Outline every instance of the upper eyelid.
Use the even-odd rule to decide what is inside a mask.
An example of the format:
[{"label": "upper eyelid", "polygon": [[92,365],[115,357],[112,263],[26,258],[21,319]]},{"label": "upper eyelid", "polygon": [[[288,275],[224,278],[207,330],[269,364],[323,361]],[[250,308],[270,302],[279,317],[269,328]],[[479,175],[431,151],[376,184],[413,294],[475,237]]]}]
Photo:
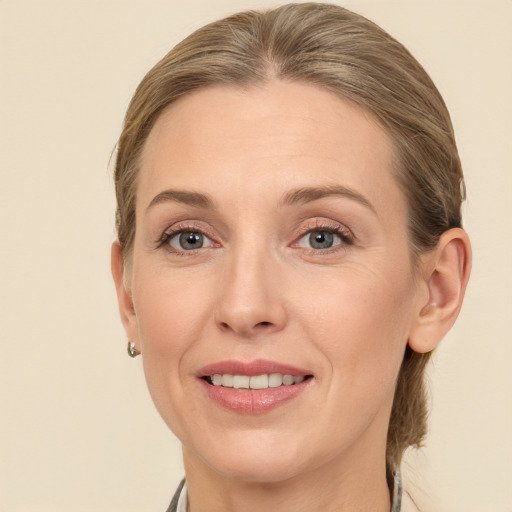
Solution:
[{"label": "upper eyelid", "polygon": [[219,243],[218,238],[213,235],[210,230],[205,228],[203,224],[198,224],[197,221],[180,221],[169,226],[165,229],[163,231],[156,241],[156,246],[160,247],[165,244],[174,237],[179,234],[187,231],[200,233],[215,243]]},{"label": "upper eyelid", "polygon": [[343,234],[352,239],[356,238],[352,230],[347,226],[338,222],[325,219],[312,219],[311,224],[307,225],[301,227],[299,231],[300,238],[309,232],[317,230],[320,231],[330,231],[339,233]]},{"label": "upper eyelid", "polygon": [[202,222],[194,221],[180,221],[170,225],[163,231],[162,235],[169,234],[174,234],[186,231],[198,232],[211,237],[211,229],[208,229]]}]

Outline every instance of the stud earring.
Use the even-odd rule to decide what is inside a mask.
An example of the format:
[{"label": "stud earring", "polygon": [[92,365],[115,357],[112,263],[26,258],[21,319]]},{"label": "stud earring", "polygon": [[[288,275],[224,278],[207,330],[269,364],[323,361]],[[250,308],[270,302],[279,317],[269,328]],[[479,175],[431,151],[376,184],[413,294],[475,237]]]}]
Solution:
[{"label": "stud earring", "polygon": [[130,357],[134,358],[139,355],[140,355],[140,352],[135,349],[135,343],[133,342],[128,341],[127,350]]}]

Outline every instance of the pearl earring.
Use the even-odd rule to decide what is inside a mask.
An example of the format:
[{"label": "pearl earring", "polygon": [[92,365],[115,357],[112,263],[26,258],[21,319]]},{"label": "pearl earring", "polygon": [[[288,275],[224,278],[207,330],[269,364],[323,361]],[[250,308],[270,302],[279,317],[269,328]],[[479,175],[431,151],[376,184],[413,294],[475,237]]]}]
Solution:
[{"label": "pearl earring", "polygon": [[127,350],[130,357],[134,358],[139,355],[140,355],[140,352],[136,350],[135,345],[135,343],[133,342],[128,341],[128,343]]}]

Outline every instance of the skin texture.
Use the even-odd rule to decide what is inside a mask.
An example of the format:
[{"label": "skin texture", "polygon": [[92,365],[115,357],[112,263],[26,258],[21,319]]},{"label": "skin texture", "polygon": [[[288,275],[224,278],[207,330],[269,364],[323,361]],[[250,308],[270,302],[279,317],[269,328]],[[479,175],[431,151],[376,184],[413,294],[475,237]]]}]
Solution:
[{"label": "skin texture", "polygon": [[[309,85],[276,81],[245,89],[220,86],[200,90],[173,104],[159,117],[144,148],[137,190],[137,224],[129,276],[124,276],[120,247],[113,244],[113,266],[122,317],[129,338],[141,352],[149,391],[163,419],[183,443],[191,512],[223,510],[389,510],[389,494],[385,477],[386,434],[396,380],[406,345],[422,351],[433,349],[456,318],[469,272],[469,242],[461,230],[450,230],[440,242],[439,249],[424,257],[418,273],[413,273],[407,237],[407,204],[392,174],[393,146],[387,134],[368,113],[330,93]],[[248,362],[265,359],[299,367],[313,376],[300,395],[263,414],[244,414],[221,407],[209,398],[197,373],[207,364],[228,360]],[[179,234],[164,240],[165,235],[181,229],[205,234],[204,247],[189,251],[180,249]],[[309,234],[340,231],[328,249],[311,249]],[[162,194],[169,190],[202,194],[211,201],[207,208],[194,196]],[[306,188],[321,188],[324,194],[304,194]]]}]

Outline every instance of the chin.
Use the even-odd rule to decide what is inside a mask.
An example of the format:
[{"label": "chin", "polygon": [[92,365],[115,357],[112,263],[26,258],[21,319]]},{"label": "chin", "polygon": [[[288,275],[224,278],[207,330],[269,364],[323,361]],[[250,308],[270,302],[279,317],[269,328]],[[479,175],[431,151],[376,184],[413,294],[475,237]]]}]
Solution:
[{"label": "chin", "polygon": [[279,457],[280,460],[270,459],[261,460],[261,456],[256,460],[249,457],[233,454],[233,458],[224,457],[224,460],[217,460],[210,466],[214,471],[224,477],[240,481],[251,483],[257,483],[276,484],[291,479],[300,473],[302,468],[295,462],[286,461],[283,457]]},{"label": "chin", "polygon": [[211,443],[207,446],[197,446],[195,450],[185,449],[190,455],[192,451],[212,470],[223,477],[247,482],[275,484],[288,480],[305,471],[310,465],[303,443],[291,443],[274,437],[255,434],[241,436],[233,436],[229,442],[229,446],[223,442],[215,445]]}]

